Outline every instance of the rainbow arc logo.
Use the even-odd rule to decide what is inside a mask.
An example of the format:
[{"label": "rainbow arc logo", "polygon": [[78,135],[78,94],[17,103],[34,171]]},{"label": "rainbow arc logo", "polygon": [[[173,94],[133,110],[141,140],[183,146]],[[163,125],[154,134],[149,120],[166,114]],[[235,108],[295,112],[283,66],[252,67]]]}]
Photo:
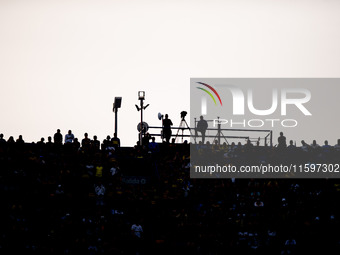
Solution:
[{"label": "rainbow arc logo", "polygon": [[[205,83],[199,82],[197,82],[197,83],[202,85],[210,89],[217,97],[222,107],[222,102],[220,97],[216,90],[211,86]],[[216,105],[217,105],[216,101],[212,93],[206,89],[205,88],[197,87],[197,89],[203,90],[205,92],[212,98],[215,104]]]}]

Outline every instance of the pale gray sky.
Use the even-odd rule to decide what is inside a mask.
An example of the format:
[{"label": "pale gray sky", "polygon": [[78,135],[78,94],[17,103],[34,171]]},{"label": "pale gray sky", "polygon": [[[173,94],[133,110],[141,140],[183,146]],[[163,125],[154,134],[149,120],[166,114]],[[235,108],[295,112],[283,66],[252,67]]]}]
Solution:
[{"label": "pale gray sky", "polygon": [[0,113],[0,131],[5,137],[22,135],[26,141],[35,141],[53,134],[59,127],[64,135],[71,128],[80,140],[87,131],[90,136],[97,135],[100,140],[113,133],[113,122],[112,103],[115,96],[123,96],[122,107],[119,112],[119,136],[123,145],[133,145],[137,139],[137,126],[139,115],[134,105],[139,103],[137,99],[138,90],[146,90],[146,103],[150,104],[145,113],[145,121],[152,125],[161,125],[156,116],[158,112],[168,113],[176,126],[180,123],[180,111],[189,111],[190,77],[340,77],[340,71],[340,14],[340,2],[335,0],[222,0],[184,0],[178,1],[140,0],[136,1],[52,0],[0,0],[0,84],[1,88]]}]

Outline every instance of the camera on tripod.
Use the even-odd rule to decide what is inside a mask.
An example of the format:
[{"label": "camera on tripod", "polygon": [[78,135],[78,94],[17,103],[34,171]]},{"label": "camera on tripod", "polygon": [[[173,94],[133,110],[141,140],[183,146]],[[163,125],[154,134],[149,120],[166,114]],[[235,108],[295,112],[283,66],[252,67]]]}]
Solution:
[{"label": "camera on tripod", "polygon": [[183,111],[179,114],[181,114],[182,121],[183,119],[184,121],[187,114],[187,112],[185,111]]}]

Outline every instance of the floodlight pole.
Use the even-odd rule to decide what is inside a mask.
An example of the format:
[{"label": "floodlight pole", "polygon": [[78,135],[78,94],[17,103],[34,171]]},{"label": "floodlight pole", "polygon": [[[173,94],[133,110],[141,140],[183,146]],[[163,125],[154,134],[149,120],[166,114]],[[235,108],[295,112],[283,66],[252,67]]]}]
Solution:
[{"label": "floodlight pole", "polygon": [[114,108],[115,116],[115,128],[114,128],[116,136],[118,137],[117,128],[117,122],[118,116],[117,118],[118,113],[117,115],[118,111],[118,108]]},{"label": "floodlight pole", "polygon": [[118,137],[118,109],[119,108],[121,107],[121,103],[122,99],[121,97],[115,97],[113,105],[113,110],[115,114],[115,124],[114,128],[116,136]]},{"label": "floodlight pole", "polygon": [[141,147],[142,145],[142,141],[143,125],[143,104],[144,98],[140,98],[141,115],[141,120],[140,125],[141,129],[139,139]]}]

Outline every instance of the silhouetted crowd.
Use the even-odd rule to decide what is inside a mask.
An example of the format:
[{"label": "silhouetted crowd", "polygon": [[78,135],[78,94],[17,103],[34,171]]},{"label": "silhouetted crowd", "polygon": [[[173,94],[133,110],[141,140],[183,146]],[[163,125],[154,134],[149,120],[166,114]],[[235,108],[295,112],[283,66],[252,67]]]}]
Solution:
[{"label": "silhouetted crowd", "polygon": [[[289,145],[286,144],[285,138],[282,133],[278,140],[279,141],[277,145],[272,147],[266,145],[261,147],[259,141],[257,141],[255,146],[249,139],[243,145],[239,141],[236,145],[233,141],[229,146],[225,142],[221,145],[219,145],[216,140],[212,145],[209,141],[204,144],[200,142],[197,144],[192,144],[191,149],[192,159],[194,159],[193,164],[209,163],[212,164],[214,163],[240,165],[279,164],[293,164],[297,165],[302,164],[331,164],[340,163],[340,138],[334,146],[329,145],[327,139],[321,147],[315,140],[309,145],[303,139],[301,142],[301,146],[296,146],[292,140],[290,140]],[[336,172],[340,173],[340,169],[336,169],[334,173]]]},{"label": "silhouetted crowd", "polygon": [[[335,179],[190,179],[190,144],[158,143],[150,136],[141,146],[137,145],[131,148],[121,147],[118,136],[108,137],[101,143],[96,138],[90,139],[86,133],[80,143],[70,132],[63,138],[58,130],[55,136],[35,143],[25,143],[21,136],[15,142],[13,137],[6,140],[0,135],[0,185],[1,203],[0,254],[12,254],[18,252],[29,254],[301,254],[320,252],[327,253],[340,247],[339,224],[339,209],[340,182]],[[280,145],[276,147],[254,146],[249,141],[245,144],[217,145],[197,144],[197,151],[213,145],[226,160],[242,159],[250,153],[264,159],[269,155],[286,158],[301,152],[307,160],[328,154],[337,155],[338,147],[332,146],[328,148],[307,144],[294,148],[294,154],[289,154],[289,146]]]}]

